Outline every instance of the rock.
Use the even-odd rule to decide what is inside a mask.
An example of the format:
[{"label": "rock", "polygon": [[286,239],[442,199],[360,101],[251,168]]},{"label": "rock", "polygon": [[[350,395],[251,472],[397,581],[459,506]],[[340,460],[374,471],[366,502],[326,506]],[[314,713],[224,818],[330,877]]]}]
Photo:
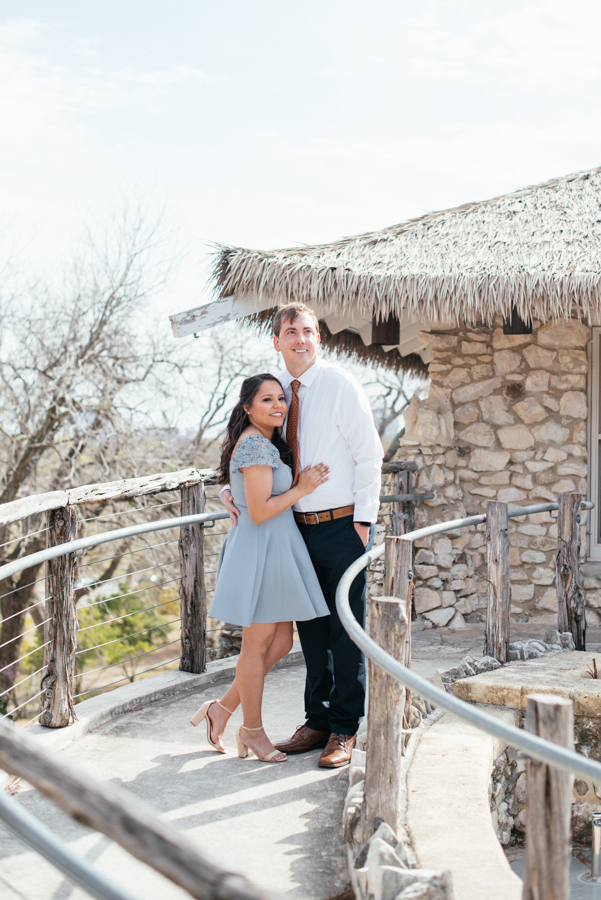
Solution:
[{"label": "rock", "polygon": [[492,447],[495,443],[495,435],[490,426],[484,423],[476,423],[469,426],[459,433],[459,437],[463,440],[473,444],[479,447]]},{"label": "rock", "polygon": [[533,460],[529,460],[524,463],[530,472],[539,473],[553,467],[553,463],[549,462],[539,461]]},{"label": "rock", "polygon": [[560,349],[578,349],[585,348],[590,336],[590,328],[579,321],[573,320],[554,323],[549,323],[541,327],[537,334],[537,342],[540,347],[548,347]]},{"label": "rock", "polygon": [[510,459],[510,453],[502,451],[494,451],[482,449],[478,449],[472,452],[469,465],[473,470],[478,472],[489,471],[499,471],[505,469]]},{"label": "rock", "polygon": [[458,336],[431,332],[420,332],[418,335],[418,339],[423,343],[428,345],[435,350],[451,350],[457,347],[459,339]]},{"label": "rock", "polygon": [[571,632],[561,632],[560,635],[560,642],[563,649],[571,651],[575,651],[575,644],[573,636]]},{"label": "rock", "polygon": [[520,585],[514,584],[511,588],[511,595],[512,601],[518,602],[524,602],[533,599],[534,593],[534,584],[528,584]]},{"label": "rock", "polygon": [[535,439],[531,431],[523,425],[516,425],[512,426],[507,426],[503,427],[498,430],[498,437],[500,442],[505,449],[511,449],[522,450],[527,449],[535,444]]},{"label": "rock", "polygon": [[414,601],[416,612],[421,614],[438,607],[441,605],[441,598],[438,592],[428,588],[422,587],[415,589],[414,596]]},{"label": "rock", "polygon": [[592,828],[592,813],[601,811],[599,805],[581,801],[572,803],[571,828],[573,841],[583,843],[590,844]]},{"label": "rock", "polygon": [[533,484],[532,475],[528,474],[514,474],[511,479],[511,483],[517,487],[527,490],[531,490],[533,488]]},{"label": "rock", "polygon": [[434,563],[434,553],[431,551],[424,548],[420,548],[417,552],[415,558],[415,564],[430,564]]},{"label": "rock", "polygon": [[588,373],[588,363],[586,351],[573,350],[569,351],[560,352],[558,358],[559,368],[565,371],[582,374]]},{"label": "rock", "polygon": [[589,787],[588,783],[584,781],[577,779],[574,784],[574,790],[579,796],[583,796],[588,793]]},{"label": "rock", "polygon": [[462,341],[461,348],[461,354],[468,356],[481,355],[488,354],[489,349],[486,343],[474,341]]},{"label": "rock", "polygon": [[522,345],[531,343],[533,339],[533,335],[504,335],[502,327],[494,328],[492,342],[493,349],[498,350],[506,349]]},{"label": "rock", "polygon": [[560,645],[560,633],[554,629],[550,629],[545,632],[544,639],[545,643],[557,645]]},{"label": "rock", "polygon": [[406,887],[403,891],[396,896],[396,900],[454,900],[455,896],[452,885],[452,877],[450,871],[413,870],[411,874],[414,878],[413,882]]},{"label": "rock", "polygon": [[591,591],[587,591],[585,597],[587,606],[589,606],[596,609],[601,608],[601,590],[595,590]]},{"label": "rock", "polygon": [[548,414],[542,406],[533,398],[528,398],[515,404],[514,409],[523,421],[528,424],[541,421],[547,418]]},{"label": "rock", "polygon": [[573,480],[569,479],[563,479],[552,485],[552,491],[556,494],[573,492],[576,490],[576,486]]},{"label": "rock", "polygon": [[454,389],[464,383],[472,381],[470,375],[466,368],[454,367],[445,378],[445,383],[447,387]]},{"label": "rock", "polygon": [[516,371],[520,368],[521,363],[521,359],[520,355],[510,350],[501,350],[494,353],[493,360],[496,376],[503,376]]},{"label": "rock", "polygon": [[455,611],[454,615],[448,624],[449,629],[456,630],[462,629],[466,627],[465,621],[461,612]]},{"label": "rock", "polygon": [[438,627],[442,627],[448,624],[450,620],[454,617],[455,611],[451,608],[439,608],[424,613],[424,616],[434,625]]},{"label": "rock", "polygon": [[464,564],[457,564],[452,566],[450,572],[452,577],[456,579],[463,579],[467,578],[468,574],[468,567]]},{"label": "rock", "polygon": [[523,354],[529,366],[533,369],[551,369],[557,353],[532,345],[524,349]]},{"label": "rock", "polygon": [[561,426],[557,423],[552,421],[548,421],[532,429],[536,443],[555,443],[561,445],[566,443],[569,435],[568,429]]},{"label": "rock", "polygon": [[[555,574],[553,570],[541,567],[537,567],[530,575],[531,580],[534,584],[546,586],[554,584],[555,579]],[[546,636],[544,640],[547,640]]]},{"label": "rock", "polygon": [[567,453],[563,450],[556,448],[551,447],[546,450],[543,459],[551,462],[556,463],[564,461],[567,457]]},{"label": "rock", "polygon": [[455,605],[455,609],[462,614],[466,615],[474,611],[475,607],[474,599],[474,595],[462,597],[458,600]]},{"label": "rock", "polygon": [[544,552],[533,550],[526,550],[521,554],[521,558],[522,562],[527,563],[544,563],[546,560]]},{"label": "rock", "polygon": [[480,477],[479,482],[482,485],[505,485],[509,484],[510,476],[510,471],[503,471],[501,472],[497,472],[492,475],[487,476],[483,475]]},{"label": "rock", "polygon": [[576,475],[580,477],[587,477],[588,473],[588,467],[583,461],[577,460],[571,460],[557,467],[557,475]]},{"label": "rock", "polygon": [[584,375],[576,374],[565,374],[558,376],[553,376],[551,379],[551,385],[555,390],[560,392],[570,390],[586,390],[586,378]]},{"label": "rock", "polygon": [[548,389],[550,376],[549,373],[543,370],[533,370],[527,376],[525,384],[525,388],[527,392],[547,391]]},{"label": "rock", "polygon": [[572,438],[574,443],[581,444],[586,444],[587,438],[587,431],[586,422],[580,422],[574,426],[573,434]]},{"label": "rock", "polygon": [[503,396],[497,395],[482,398],[478,401],[484,420],[497,425],[508,425],[512,424],[516,421],[507,408],[507,401]]},{"label": "rock", "polygon": [[455,408],[454,415],[455,420],[463,424],[468,424],[477,420],[479,413],[478,408],[472,403]]},{"label": "rock", "polygon": [[519,501],[527,498],[527,494],[515,487],[501,488],[497,493],[497,499],[499,502],[510,503]]},{"label": "rock", "polygon": [[448,537],[444,536],[436,539],[433,544],[433,550],[436,555],[439,555],[451,553],[452,549],[452,541]]},{"label": "rock", "polygon": [[577,391],[567,391],[560,397],[560,415],[565,416],[582,419],[586,419],[587,415],[587,403],[585,393]]},{"label": "rock", "polygon": [[499,377],[463,386],[457,389],[453,393],[453,401],[457,404],[470,402],[490,395],[501,386],[501,379]]},{"label": "rock", "polygon": [[420,579],[424,580],[438,575],[438,568],[433,565],[417,565],[416,563],[415,570]]},{"label": "rock", "polygon": [[444,608],[450,607],[455,605],[456,601],[456,595],[454,591],[445,590],[441,592],[442,606]]},{"label": "rock", "polygon": [[430,385],[429,396],[421,401],[415,393],[409,405],[404,409],[405,429],[405,434],[401,442],[404,446],[415,444],[422,446],[449,446],[453,444],[454,436],[454,424],[448,391],[436,385]]}]

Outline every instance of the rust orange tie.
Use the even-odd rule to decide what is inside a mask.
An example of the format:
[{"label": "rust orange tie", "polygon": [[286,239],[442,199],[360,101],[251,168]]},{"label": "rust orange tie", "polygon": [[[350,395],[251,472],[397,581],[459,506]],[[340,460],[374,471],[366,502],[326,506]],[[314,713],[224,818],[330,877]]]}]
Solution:
[{"label": "rust orange tie", "polygon": [[292,453],[293,459],[293,485],[297,483],[300,466],[299,455],[298,433],[299,413],[299,403],[298,390],[300,386],[300,381],[294,380],[291,382],[292,394],[288,415],[286,433],[286,441]]}]

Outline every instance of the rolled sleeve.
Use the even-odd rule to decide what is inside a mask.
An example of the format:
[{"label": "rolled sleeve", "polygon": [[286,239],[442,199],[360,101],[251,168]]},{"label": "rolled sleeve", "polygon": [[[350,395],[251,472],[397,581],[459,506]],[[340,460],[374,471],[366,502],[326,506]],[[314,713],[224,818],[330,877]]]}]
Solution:
[{"label": "rolled sleeve", "polygon": [[372,413],[367,396],[358,382],[348,382],[346,401],[341,405],[339,415],[340,428],[349,446],[355,468],[353,487],[354,505],[354,521],[376,522],[379,508],[379,499],[381,487],[381,471],[384,452],[380,438],[375,426]]}]

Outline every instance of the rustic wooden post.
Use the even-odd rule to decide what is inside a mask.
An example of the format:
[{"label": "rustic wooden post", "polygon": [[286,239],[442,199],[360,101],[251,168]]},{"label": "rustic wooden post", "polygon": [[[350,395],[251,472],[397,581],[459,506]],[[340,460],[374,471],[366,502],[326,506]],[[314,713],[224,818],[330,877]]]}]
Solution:
[{"label": "rustic wooden post", "polygon": [[487,551],[488,583],[487,612],[484,653],[503,663],[507,662],[510,625],[510,596],[508,518],[508,507],[506,503],[494,501],[486,501],[486,529]]},{"label": "rustic wooden post", "polygon": [[[403,729],[405,698],[405,688],[376,665],[369,661],[369,686],[366,753],[364,843],[373,834],[375,819],[382,818],[398,835],[401,825],[400,818],[402,789],[401,760],[403,749]],[[404,644],[409,628],[406,606],[404,602],[393,597],[371,598],[368,608],[368,622],[369,634],[376,643],[394,657],[403,660],[405,651]]]},{"label": "rustic wooden post", "polygon": [[[526,821],[526,857],[522,900],[565,900],[569,897],[570,843],[570,825],[573,776],[565,771],[529,759],[527,766]],[[569,700],[551,695],[533,694],[527,698],[526,729],[534,734],[570,749],[574,750],[573,721],[573,703]]]},{"label": "rustic wooden post", "polygon": [[582,498],[580,493],[563,493],[558,496],[558,547],[556,559],[556,584],[558,608],[558,629],[560,633],[568,631],[572,633],[576,650],[585,651],[586,623],[585,600],[581,582],[580,569],[581,534],[581,512]]},{"label": "rustic wooden post", "polygon": [[[196,674],[206,671],[206,626],[207,610],[204,567],[204,529],[201,523],[181,526],[179,539],[180,569],[181,649],[180,670]],[[203,514],[205,506],[204,485],[200,484],[184,485],[181,489],[181,516]]]},{"label": "rustic wooden post", "polygon": [[[46,562],[46,596],[45,615],[47,619],[44,630],[44,671],[41,679],[40,714],[39,723],[52,728],[68,726],[76,717],[73,705],[73,681],[78,630],[79,626],[76,611],[74,588],[77,559],[75,552]],[[47,547],[53,547],[76,539],[77,531],[77,512],[72,506],[52,510],[48,515]]]},{"label": "rustic wooden post", "polygon": [[[405,603],[408,621],[412,620],[413,596],[413,542],[401,537],[386,537],[385,539],[385,559],[384,594],[388,596],[395,596]],[[392,655],[403,663],[406,667],[411,668],[412,647],[411,636],[411,629],[408,627],[406,636],[403,642],[403,654],[399,656],[400,648],[394,648]],[[407,689],[405,693],[403,727],[408,729],[410,720],[411,694]]]}]

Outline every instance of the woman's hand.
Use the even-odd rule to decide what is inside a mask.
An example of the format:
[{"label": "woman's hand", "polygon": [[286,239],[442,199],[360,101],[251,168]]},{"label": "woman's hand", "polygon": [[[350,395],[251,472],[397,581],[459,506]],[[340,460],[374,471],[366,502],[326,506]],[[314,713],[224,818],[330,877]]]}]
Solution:
[{"label": "woman's hand", "polygon": [[329,466],[321,463],[311,467],[306,467],[299,475],[297,487],[301,489],[304,495],[312,493],[315,489],[328,480],[330,471]]}]

